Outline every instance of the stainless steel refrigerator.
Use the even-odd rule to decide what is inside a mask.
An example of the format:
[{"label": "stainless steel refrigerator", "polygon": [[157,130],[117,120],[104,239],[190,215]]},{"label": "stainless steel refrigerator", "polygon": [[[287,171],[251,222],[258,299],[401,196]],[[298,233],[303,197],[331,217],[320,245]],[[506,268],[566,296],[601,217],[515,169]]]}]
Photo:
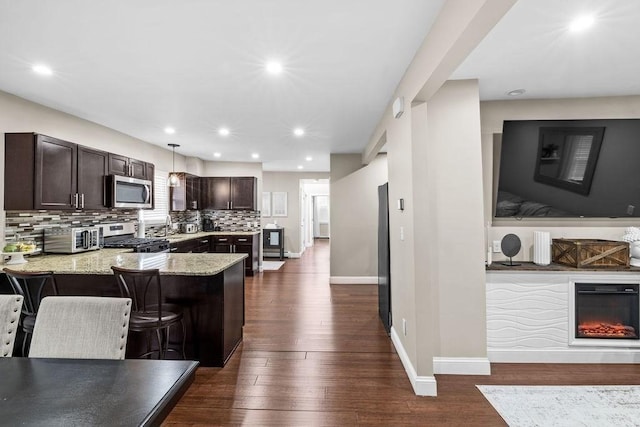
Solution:
[{"label": "stainless steel refrigerator", "polygon": [[378,187],[379,208],[378,215],[378,293],[379,315],[387,333],[390,333],[390,328],[392,324],[391,305],[390,257],[389,234],[389,213],[388,190],[388,183]]}]

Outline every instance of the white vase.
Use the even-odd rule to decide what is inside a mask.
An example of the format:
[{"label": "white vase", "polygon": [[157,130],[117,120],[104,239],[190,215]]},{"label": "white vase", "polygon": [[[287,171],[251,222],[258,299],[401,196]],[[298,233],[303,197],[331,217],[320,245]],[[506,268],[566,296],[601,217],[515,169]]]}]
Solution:
[{"label": "white vase", "polygon": [[549,232],[534,231],[533,252],[533,262],[538,265],[549,265],[551,261],[551,240]]}]

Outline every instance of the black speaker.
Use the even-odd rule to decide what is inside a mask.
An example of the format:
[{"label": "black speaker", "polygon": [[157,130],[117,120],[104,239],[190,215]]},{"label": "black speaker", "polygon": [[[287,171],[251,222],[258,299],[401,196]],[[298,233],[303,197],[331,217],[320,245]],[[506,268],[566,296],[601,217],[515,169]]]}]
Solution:
[{"label": "black speaker", "polygon": [[508,266],[518,266],[521,264],[513,264],[512,257],[518,254],[521,248],[521,242],[518,236],[514,234],[508,234],[503,237],[501,244],[501,249],[504,255],[509,256],[509,263],[503,263],[503,265]]}]

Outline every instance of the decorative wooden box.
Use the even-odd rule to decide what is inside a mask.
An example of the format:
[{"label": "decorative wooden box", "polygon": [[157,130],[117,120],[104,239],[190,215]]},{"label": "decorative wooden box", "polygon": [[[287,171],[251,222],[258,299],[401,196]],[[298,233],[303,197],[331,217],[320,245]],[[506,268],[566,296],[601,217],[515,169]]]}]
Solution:
[{"label": "decorative wooden box", "polygon": [[595,239],[552,239],[552,262],[578,268],[628,268],[630,260],[629,255],[629,244],[626,242]]}]

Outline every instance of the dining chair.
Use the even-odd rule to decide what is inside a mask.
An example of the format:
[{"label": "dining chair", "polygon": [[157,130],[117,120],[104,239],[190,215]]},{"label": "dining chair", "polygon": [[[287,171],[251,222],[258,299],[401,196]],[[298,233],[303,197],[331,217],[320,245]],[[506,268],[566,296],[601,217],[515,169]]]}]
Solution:
[{"label": "dining chair", "polygon": [[40,302],[45,294],[58,295],[58,290],[53,272],[52,271],[28,272],[12,270],[4,267],[3,271],[5,272],[14,293],[24,297],[22,309],[21,323],[23,336],[21,355],[26,357],[29,340],[32,335]]},{"label": "dining chair", "polygon": [[0,295],[0,357],[11,357],[12,355],[21,312],[21,308],[23,303],[23,297],[20,295]]},{"label": "dining chair", "polygon": [[43,298],[36,320],[30,350],[29,357],[92,359],[104,359],[121,360],[125,358],[126,346],[131,308],[131,300],[127,298],[73,296],[51,296]]},{"label": "dining chair", "polygon": [[[161,278],[158,269],[146,269],[142,270],[128,269],[112,266],[113,271],[120,288],[121,296],[132,298],[132,309],[129,330],[136,332],[148,333],[146,351],[137,357],[149,357],[156,352],[159,359],[164,359],[169,351],[181,353],[182,358],[186,359],[185,351],[186,329],[183,310],[179,305],[166,303],[163,299]],[[169,344],[172,326],[182,325],[181,351],[171,348]],[[152,345],[151,335],[156,335],[157,349]]]}]

